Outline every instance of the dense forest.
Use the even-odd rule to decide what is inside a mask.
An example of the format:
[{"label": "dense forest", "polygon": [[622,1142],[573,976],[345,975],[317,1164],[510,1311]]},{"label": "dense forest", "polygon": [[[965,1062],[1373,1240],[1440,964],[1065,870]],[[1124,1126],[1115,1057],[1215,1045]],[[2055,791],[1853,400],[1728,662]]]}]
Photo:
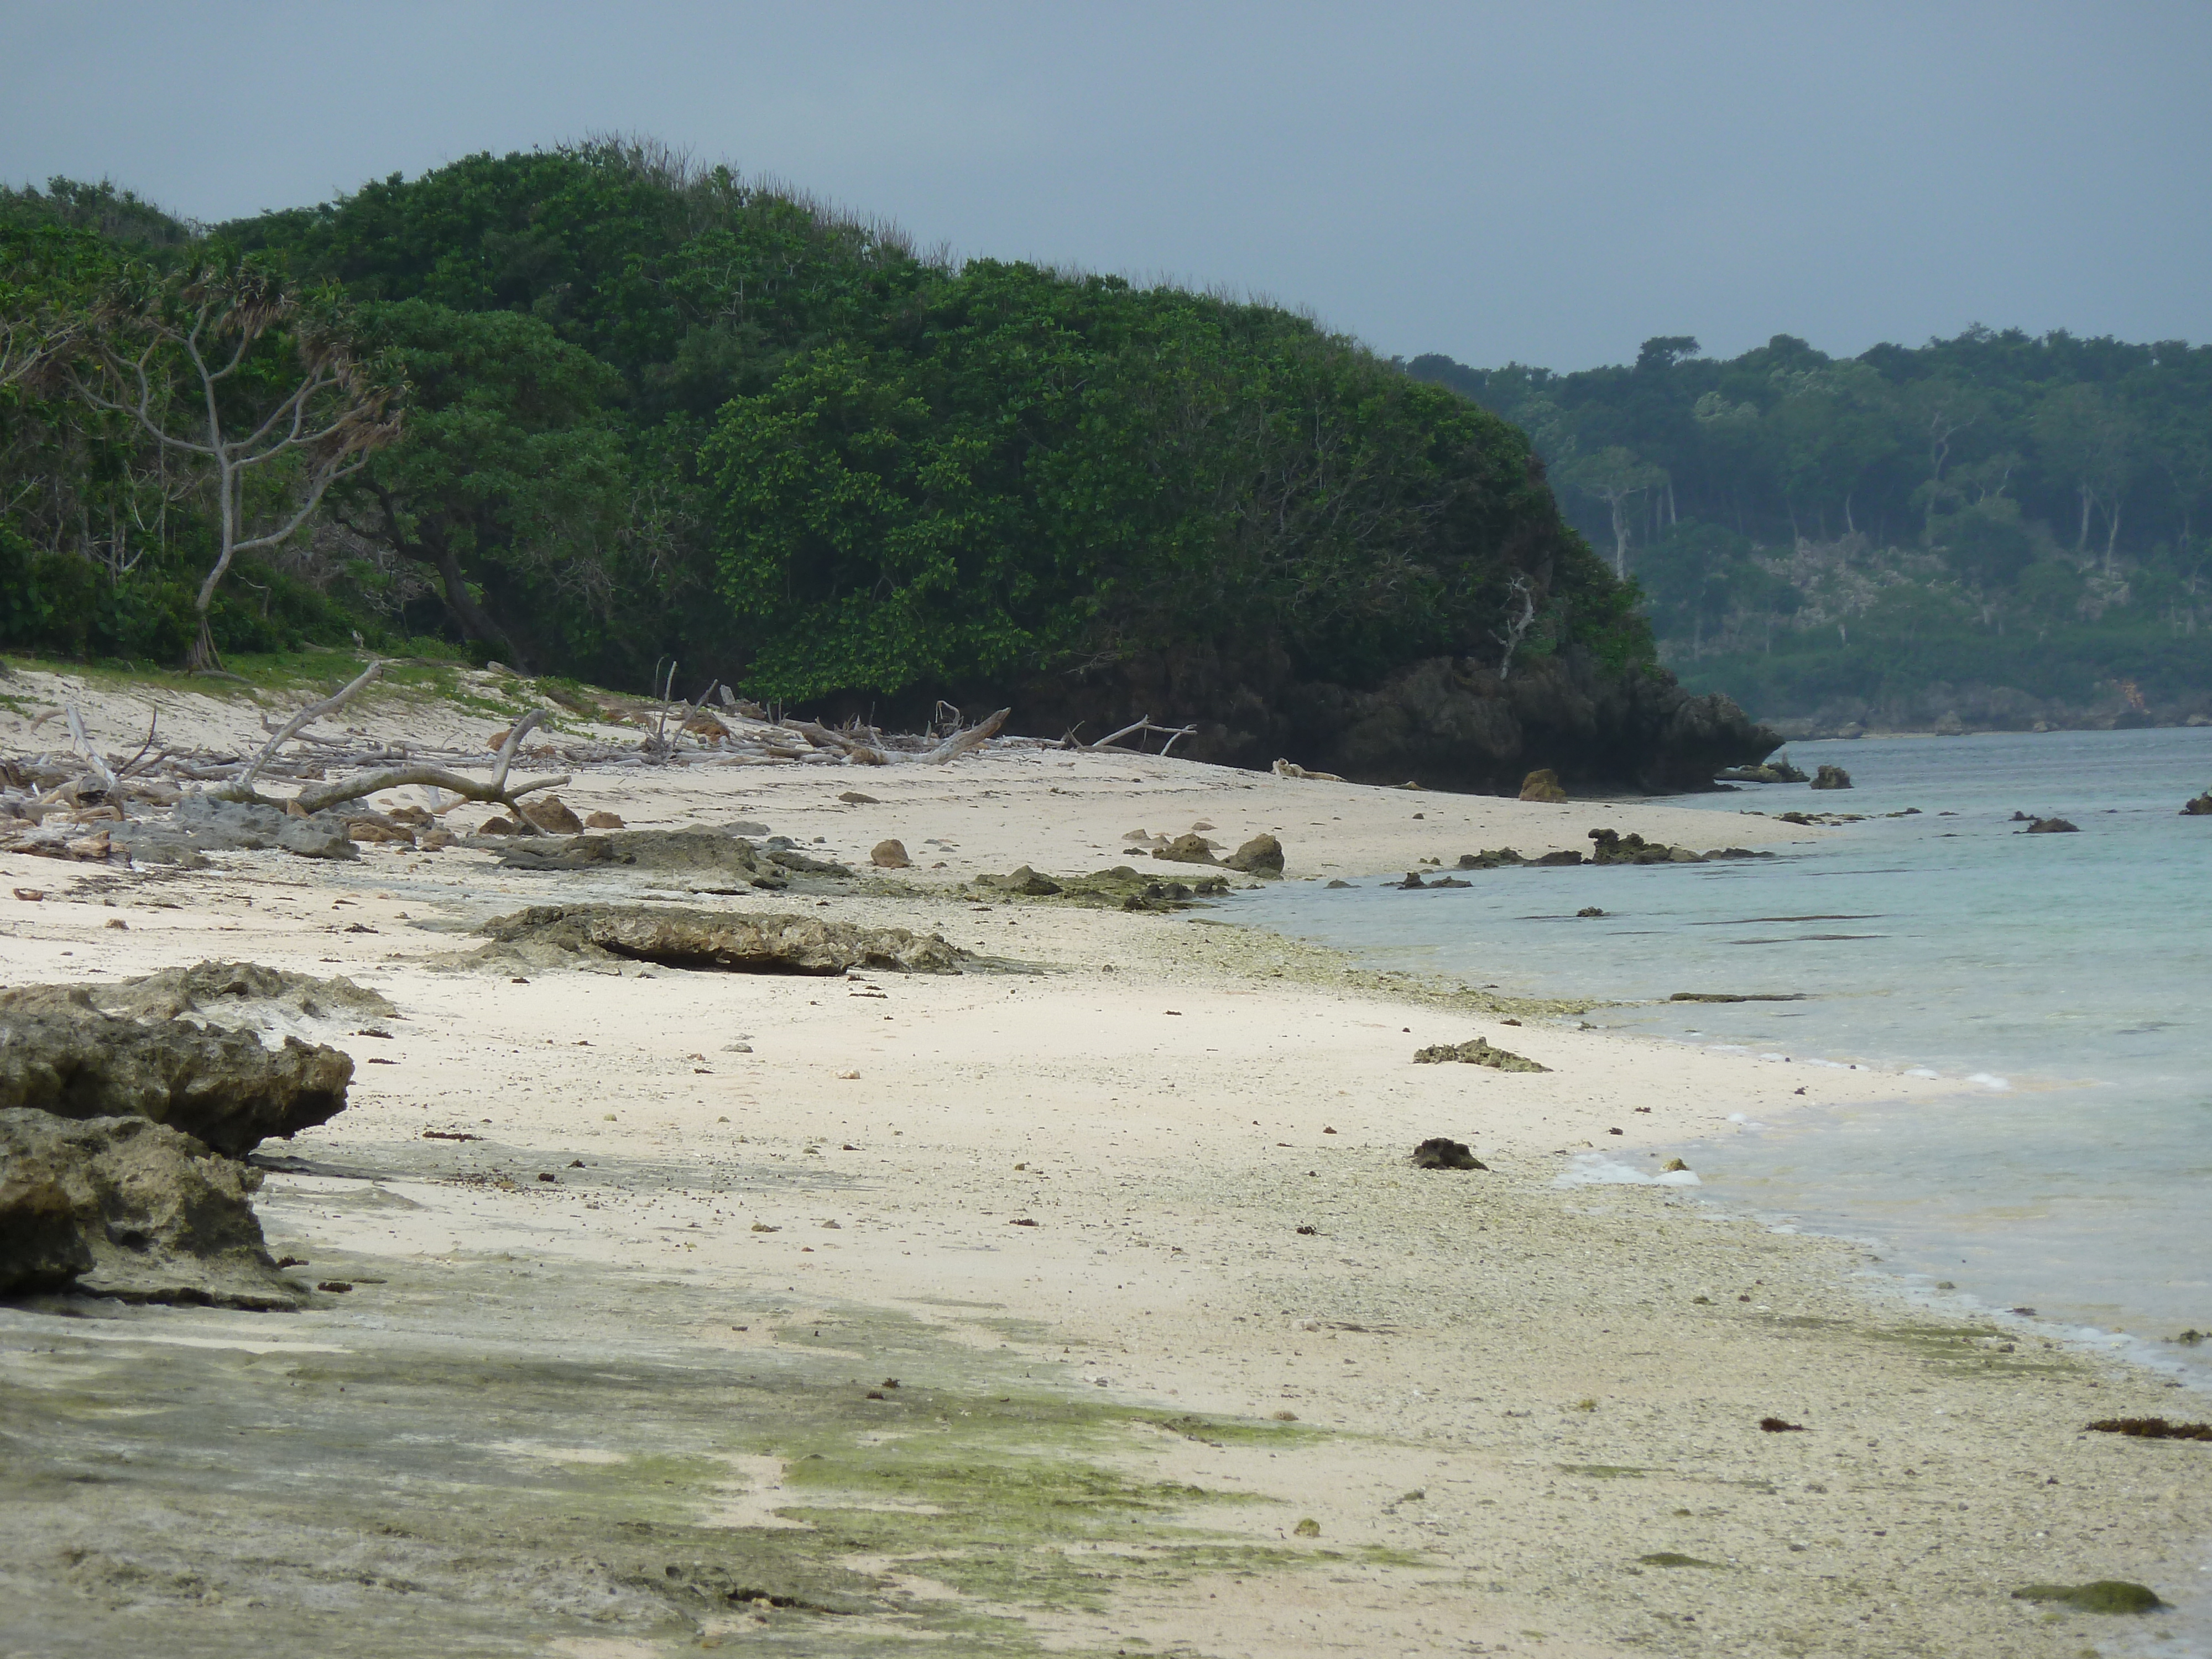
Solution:
[{"label": "dense forest", "polygon": [[894,229],[627,141],[467,159],[413,179],[392,176],[328,204],[207,228],[184,222],[114,187],[57,181],[0,196],[0,642],[82,655],[220,666],[224,653],[357,635],[384,649],[438,640],[523,667],[641,688],[675,659],[685,685],[720,678],[758,698],[891,705],[1028,686],[1032,703],[1081,707],[1060,691],[1185,661],[1359,687],[1427,657],[1479,658],[1490,673],[1567,653],[1615,675],[1649,672],[1654,648],[1628,589],[1563,521],[1524,437],[1504,420],[1277,307],[1019,264],[925,257]]},{"label": "dense forest", "polygon": [[1833,723],[1923,724],[1963,712],[1966,724],[2026,724],[2031,717],[2138,719],[2203,711],[2211,690],[2212,562],[2212,348],[1975,329],[1914,349],[1883,344],[1851,359],[1833,359],[1786,335],[1729,361],[1706,358],[1689,337],[1648,340],[1634,364],[1565,374],[1516,365],[1481,371],[1431,355],[1406,365],[1412,376],[1451,387],[1528,432],[1573,520],[1644,594],[1666,659],[1687,683],[1723,688],[1765,716],[1827,711]]}]

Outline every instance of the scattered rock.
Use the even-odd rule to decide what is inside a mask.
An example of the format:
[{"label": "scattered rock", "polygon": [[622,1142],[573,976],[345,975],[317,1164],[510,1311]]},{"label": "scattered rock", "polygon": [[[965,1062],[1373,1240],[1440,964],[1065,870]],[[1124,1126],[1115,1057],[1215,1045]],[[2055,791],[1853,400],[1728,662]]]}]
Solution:
[{"label": "scattered rock", "polygon": [[1469,1146],[1443,1137],[1433,1137],[1419,1143],[1412,1156],[1413,1166],[1418,1169],[1437,1169],[1462,1170],[1486,1170],[1488,1167],[1474,1157]]},{"label": "scattered rock", "polygon": [[2147,1614],[2166,1606],[2149,1588],[2130,1581],[2100,1580],[2072,1586],[2042,1584],[2027,1586],[2012,1592],[2013,1598],[2030,1601],[2063,1604],[2082,1612],[2106,1614]]},{"label": "scattered rock", "polygon": [[1564,803],[1568,798],[1554,769],[1546,768],[1529,771],[1523,781],[1518,796],[1519,799],[1525,802]]},{"label": "scattered rock", "polygon": [[896,839],[886,839],[877,843],[871,852],[871,864],[878,868],[902,869],[910,867],[911,861],[902,842]]},{"label": "scattered rock", "polygon": [[830,975],[860,966],[927,972],[957,972],[962,955],[936,934],[919,934],[897,927],[872,928],[789,914],[745,915],[659,907],[582,905],[536,907],[487,922],[479,931],[491,940],[479,957],[505,963],[520,957],[533,965],[556,965],[565,958],[612,957],[701,970]]},{"label": "scattered rock", "polygon": [[2033,819],[2025,830],[2018,833],[2029,834],[2079,833],[2078,826],[2062,817],[2052,817]]},{"label": "scattered rock", "polygon": [[2178,1423],[2154,1417],[2099,1419],[2086,1425],[2088,1431],[2117,1434],[2134,1437],[2212,1442],[2212,1425],[2196,1423]]},{"label": "scattered rock", "polygon": [[1213,844],[1195,833],[1187,833],[1174,838],[1166,846],[1153,848],[1152,856],[1157,859],[1182,863],[1215,865],[1218,863],[1213,854]]},{"label": "scattered rock", "polygon": [[1816,775],[1808,786],[1814,790],[1836,790],[1849,789],[1854,787],[1849,773],[1842,767],[1832,764],[1825,763],[1819,766]]},{"label": "scattered rock", "polygon": [[[1457,861],[1457,867],[1462,870],[1485,869],[1521,866],[1529,862],[1514,849],[1508,848],[1498,849],[1486,849],[1475,854],[1461,854]],[[1580,856],[1577,854],[1574,861],[1580,863]]]},{"label": "scattered rock", "polygon": [[483,823],[474,833],[483,836],[512,836],[520,833],[520,827],[514,820],[504,816],[495,816]]},{"label": "scattered rock", "polygon": [[1627,864],[1643,865],[1702,861],[1700,855],[1689,849],[1647,842],[1638,833],[1623,834],[1610,829],[1593,829],[1587,833],[1594,846],[1589,862],[1599,865]]},{"label": "scattered rock", "polygon": [[593,811],[584,817],[582,825],[588,830],[619,830],[626,828],[624,820],[617,813],[605,810]]},{"label": "scattered rock", "polygon": [[837,798],[842,802],[849,805],[872,805],[881,804],[878,799],[858,791],[848,790],[840,793]]},{"label": "scattered rock", "polygon": [[190,1303],[260,1310],[298,1308],[306,1299],[301,1287],[280,1275],[248,1201],[262,1180],[261,1172],[215,1153],[192,1137],[137,1116],[100,1116],[79,1121],[35,1109],[0,1109],[0,1295],[70,1291],[135,1302]]},{"label": "scattered rock", "polygon": [[354,1062],[340,1050],[287,1036],[281,1049],[269,1049],[251,1032],[209,1030],[179,1018],[144,1024],[101,1012],[88,987],[26,987],[0,997],[0,1109],[30,1108],[75,1120],[134,1115],[178,1128],[219,1152],[241,1157],[268,1136],[287,1137],[328,1121],[344,1108]]},{"label": "scattered rock", "polygon": [[545,834],[568,836],[580,836],[586,829],[582,820],[556,795],[544,795],[520,803],[517,808],[518,813]]},{"label": "scattered rock", "polygon": [[1228,868],[1249,874],[1280,877],[1285,866],[1285,854],[1278,838],[1270,833],[1263,833],[1249,839],[1225,861]]},{"label": "scattered rock", "polygon": [[1457,1045],[1433,1045],[1419,1049],[1414,1057],[1415,1063],[1431,1064],[1455,1062],[1478,1065],[1505,1072],[1531,1073],[1547,1073],[1551,1068],[1490,1044],[1480,1036]]},{"label": "scattered rock", "polygon": [[168,818],[115,824],[109,832],[111,840],[140,862],[188,864],[210,851],[280,849],[308,858],[349,860],[360,856],[347,832],[345,817],[334,811],[298,817],[276,806],[223,799],[202,791],[184,795]]},{"label": "scattered rock", "polygon": [[984,876],[977,878],[978,885],[988,885],[1011,894],[1027,896],[1054,896],[1064,892],[1061,884],[1024,865],[1006,876]]},{"label": "scattered rock", "polygon": [[432,853],[444,850],[455,843],[457,837],[449,831],[442,829],[436,829],[418,834],[416,837],[417,850]]},{"label": "scattered rock", "polygon": [[1767,784],[1787,783],[1803,783],[1808,781],[1808,775],[1796,767],[1784,755],[1763,763],[1728,769],[1717,773],[1717,781],[1731,782]]},{"label": "scattered rock", "polygon": [[745,838],[712,830],[626,831],[585,835],[547,845],[526,838],[498,849],[501,868],[550,872],[621,867],[691,878],[692,884],[726,891],[747,887],[772,890],[786,888],[795,860],[825,873],[852,873],[842,866],[823,864],[784,848],[762,847]]}]

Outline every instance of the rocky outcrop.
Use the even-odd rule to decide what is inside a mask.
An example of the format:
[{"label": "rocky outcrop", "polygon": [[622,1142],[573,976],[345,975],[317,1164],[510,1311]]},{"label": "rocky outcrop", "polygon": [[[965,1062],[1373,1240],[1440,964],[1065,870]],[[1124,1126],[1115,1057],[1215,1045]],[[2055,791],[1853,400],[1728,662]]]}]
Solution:
[{"label": "rocky outcrop", "polygon": [[2182,815],[2195,816],[2212,816],[2212,790],[2186,802],[2181,810]]},{"label": "rocky outcrop", "polygon": [[[225,1029],[280,1030],[290,1024],[321,1024],[398,1017],[398,1010],[383,996],[343,976],[325,978],[250,963],[207,961],[110,984],[82,988],[94,1008],[106,1014],[143,1021],[187,1018]],[[40,1006],[56,994],[66,994],[63,988],[36,987],[0,994],[0,1011],[17,1005],[25,997]]]},{"label": "rocky outcrop", "polygon": [[179,1018],[146,1023],[100,1012],[86,987],[32,987],[9,993],[0,1002],[0,1109],[33,1109],[74,1120],[131,1115],[177,1128],[218,1152],[240,1157],[270,1136],[284,1138],[327,1121],[344,1108],[354,1062],[341,1050],[287,1036],[281,1048],[270,1050],[252,1032],[210,1030]]},{"label": "rocky outcrop", "polygon": [[1531,769],[1552,769],[1564,785],[1632,786],[1658,793],[1709,789],[1717,769],[1759,762],[1782,741],[1723,696],[1692,695],[1659,669],[1611,670],[1579,647],[1551,657],[1516,661],[1508,680],[1474,660],[1439,656],[1414,662],[1365,687],[1302,679],[1287,656],[1262,651],[1240,659],[1198,648],[1116,665],[1090,678],[1054,680],[1025,687],[1018,703],[1028,730],[1055,737],[1080,720],[1111,727],[1144,710],[1171,710],[1199,729],[1176,753],[1218,763],[1265,769],[1277,756],[1297,754],[1304,775],[1327,771],[1358,782],[1396,785],[1413,778],[1425,787],[1512,795]]},{"label": "rocky outcrop", "polygon": [[1834,790],[1849,789],[1854,787],[1848,771],[1838,765],[1824,763],[1820,765],[1809,787],[1816,790]]},{"label": "rocky outcrop", "polygon": [[1809,781],[1808,775],[1783,756],[1762,764],[1727,769],[1718,773],[1717,781],[1762,784],[1802,783]]},{"label": "rocky outcrop", "polygon": [[277,849],[314,859],[353,860],[360,855],[347,831],[347,816],[335,811],[310,816],[295,816],[276,806],[223,799],[201,792],[185,795],[167,817],[118,824],[111,830],[111,839],[139,862],[196,864],[206,852]]},{"label": "rocky outcrop", "polygon": [[1417,1064],[1455,1063],[1473,1064],[1509,1073],[1541,1073],[1552,1069],[1534,1061],[1489,1044],[1486,1038],[1477,1037],[1458,1045],[1433,1045],[1419,1049],[1413,1058]]},{"label": "rocky outcrop", "polygon": [[297,1308],[307,1298],[304,1287],[283,1277],[269,1255],[249,1199],[263,1180],[260,1171],[214,1153],[194,1138],[139,1117],[105,1116],[80,1121],[21,1107],[0,1110],[0,1295],[70,1291],[138,1302],[191,1303],[264,1310]]},{"label": "rocky outcrop", "polygon": [[743,915],[655,907],[581,905],[536,907],[487,922],[480,931],[492,941],[483,956],[550,967],[580,958],[623,958],[689,969],[829,975],[860,967],[927,972],[957,972],[960,954],[939,936],[894,927],[872,928],[795,915]]}]

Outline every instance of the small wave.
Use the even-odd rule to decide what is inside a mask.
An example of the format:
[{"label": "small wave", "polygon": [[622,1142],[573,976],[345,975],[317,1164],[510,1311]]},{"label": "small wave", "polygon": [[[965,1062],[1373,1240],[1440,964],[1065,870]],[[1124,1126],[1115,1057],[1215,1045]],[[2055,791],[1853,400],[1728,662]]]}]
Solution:
[{"label": "small wave", "polygon": [[1995,1091],[2009,1091],[2013,1086],[2008,1079],[1985,1072],[1978,1072],[1968,1075],[1965,1080],[1971,1083],[1978,1084]]},{"label": "small wave", "polygon": [[1575,1166],[1556,1176],[1553,1185],[1566,1188],[1598,1185],[1652,1185],[1682,1188],[1703,1185],[1696,1173],[1686,1170],[1648,1174],[1597,1154],[1578,1154],[1574,1161]]}]

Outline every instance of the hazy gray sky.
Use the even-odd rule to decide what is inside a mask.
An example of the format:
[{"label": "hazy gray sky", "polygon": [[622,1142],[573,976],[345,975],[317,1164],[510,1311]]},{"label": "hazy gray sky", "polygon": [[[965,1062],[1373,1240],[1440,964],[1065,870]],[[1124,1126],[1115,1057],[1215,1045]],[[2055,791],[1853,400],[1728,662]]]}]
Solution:
[{"label": "hazy gray sky", "polygon": [[1984,323],[2142,338],[2212,339],[2212,3],[1614,4],[648,4],[40,3],[0,0],[0,178],[110,177],[179,212],[210,220],[325,198],[372,177],[610,130],[636,131],[898,221],[921,243],[1254,291],[1312,312],[1384,351],[1573,368],[1631,358],[1644,337],[1688,332],[1724,355],[1787,331],[1838,354]]}]

